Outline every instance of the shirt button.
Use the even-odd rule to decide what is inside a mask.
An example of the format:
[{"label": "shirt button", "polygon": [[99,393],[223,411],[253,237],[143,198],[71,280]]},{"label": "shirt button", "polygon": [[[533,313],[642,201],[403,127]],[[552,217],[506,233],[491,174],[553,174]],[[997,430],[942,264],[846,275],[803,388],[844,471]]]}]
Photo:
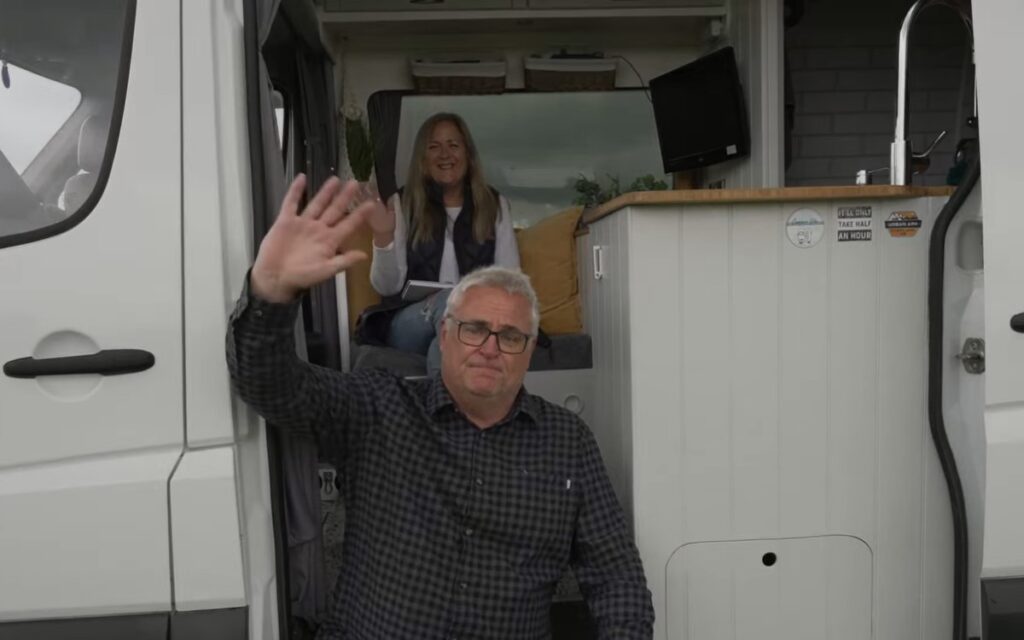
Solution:
[{"label": "shirt button", "polygon": [[483,479],[479,477],[478,476],[475,480],[475,484],[479,486],[482,486],[484,483]]},{"label": "shirt button", "polygon": [[470,528],[466,528],[464,531],[464,535],[467,537],[470,537],[474,535],[474,529]]},{"label": "shirt button", "polygon": [[254,315],[258,318],[262,318],[263,316],[263,311],[258,309],[254,311]]},{"label": "shirt button", "polygon": [[461,590],[465,591],[468,587],[468,583],[466,582],[461,582],[459,585],[460,590]]}]

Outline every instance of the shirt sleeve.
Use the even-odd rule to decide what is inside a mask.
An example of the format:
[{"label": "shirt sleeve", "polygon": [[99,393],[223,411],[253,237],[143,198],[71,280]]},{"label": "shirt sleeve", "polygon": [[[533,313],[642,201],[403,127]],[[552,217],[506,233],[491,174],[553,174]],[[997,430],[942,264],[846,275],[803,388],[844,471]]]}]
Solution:
[{"label": "shirt sleeve", "polygon": [[388,247],[380,248],[373,246],[373,252],[370,273],[370,281],[372,286],[380,295],[385,296],[398,294],[404,284],[407,270],[405,250],[406,242],[406,230],[405,217],[402,210],[399,196],[396,192],[388,201],[388,206],[394,209],[396,216],[396,224],[393,242]]},{"label": "shirt sleeve", "polygon": [[509,201],[503,196],[499,196],[500,201],[499,216],[496,224],[495,235],[495,265],[513,269],[520,269],[520,260],[518,248],[514,231],[511,210]]},{"label": "shirt sleeve", "polygon": [[228,323],[226,342],[226,356],[234,392],[274,427],[314,435],[321,448],[332,453],[341,453],[351,449],[352,440],[365,425],[371,422],[374,408],[369,400],[371,388],[381,382],[367,379],[368,374],[348,374],[304,362],[296,353],[294,328],[300,306],[298,301],[287,304],[270,303],[251,294],[248,275],[245,286]]},{"label": "shirt sleeve", "polygon": [[636,640],[651,640],[653,633],[654,612],[639,553],[628,529],[624,513],[616,498],[594,438],[589,429],[581,423],[581,457],[579,461],[581,498],[572,549],[572,563],[580,588],[598,628],[597,637]]}]

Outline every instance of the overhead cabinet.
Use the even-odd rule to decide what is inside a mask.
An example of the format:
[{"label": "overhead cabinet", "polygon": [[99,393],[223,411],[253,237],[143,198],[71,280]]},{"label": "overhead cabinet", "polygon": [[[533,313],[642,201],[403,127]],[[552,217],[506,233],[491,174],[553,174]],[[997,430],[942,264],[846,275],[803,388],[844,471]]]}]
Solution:
[{"label": "overhead cabinet", "polygon": [[708,7],[719,8],[724,6],[724,0],[528,0],[528,7],[534,9],[566,9],[570,8],[587,9],[602,9],[615,8],[630,9],[676,7],[680,8],[699,7]]},{"label": "overhead cabinet", "polygon": [[725,0],[432,0],[325,0],[323,9],[327,12],[432,12],[455,11],[517,10],[590,9],[606,10],[611,9],[702,8],[719,10],[724,8]]},{"label": "overhead cabinet", "polygon": [[327,12],[348,12],[371,11],[377,12],[392,11],[400,11],[411,12],[457,10],[465,11],[503,9],[512,9],[512,0],[444,0],[431,2],[419,0],[325,0],[324,7]]}]

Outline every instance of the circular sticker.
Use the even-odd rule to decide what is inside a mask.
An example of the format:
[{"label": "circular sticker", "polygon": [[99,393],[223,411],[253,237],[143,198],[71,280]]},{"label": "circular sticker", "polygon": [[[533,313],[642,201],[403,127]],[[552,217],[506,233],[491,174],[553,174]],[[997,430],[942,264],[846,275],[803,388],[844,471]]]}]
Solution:
[{"label": "circular sticker", "polygon": [[793,212],[788,219],[786,225],[786,234],[793,245],[799,248],[809,248],[815,246],[820,241],[824,234],[824,220],[816,210],[804,208]]}]

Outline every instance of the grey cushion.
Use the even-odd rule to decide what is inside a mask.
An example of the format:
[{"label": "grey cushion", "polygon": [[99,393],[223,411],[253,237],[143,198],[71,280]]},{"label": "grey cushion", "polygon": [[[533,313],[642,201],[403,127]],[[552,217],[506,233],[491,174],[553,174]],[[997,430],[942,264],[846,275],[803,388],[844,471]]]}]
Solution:
[{"label": "grey cushion", "polygon": [[550,337],[551,345],[546,348],[540,347],[536,348],[531,359],[529,370],[536,371],[581,369],[588,369],[592,367],[592,342],[589,334],[569,334]]},{"label": "grey cushion", "polygon": [[391,348],[368,345],[357,345],[353,343],[350,360],[352,371],[375,368],[381,368],[389,370],[404,376],[420,376],[426,374],[426,357],[422,355]]},{"label": "grey cushion", "polygon": [[[529,369],[533,371],[566,370],[571,369],[587,369],[592,367],[592,342],[589,334],[570,334],[550,337],[551,345],[547,348],[538,347],[534,352]],[[417,376],[426,375],[426,356],[390,348],[367,345],[357,345],[353,344],[351,354],[352,371],[371,368],[384,368],[405,376]]]}]

